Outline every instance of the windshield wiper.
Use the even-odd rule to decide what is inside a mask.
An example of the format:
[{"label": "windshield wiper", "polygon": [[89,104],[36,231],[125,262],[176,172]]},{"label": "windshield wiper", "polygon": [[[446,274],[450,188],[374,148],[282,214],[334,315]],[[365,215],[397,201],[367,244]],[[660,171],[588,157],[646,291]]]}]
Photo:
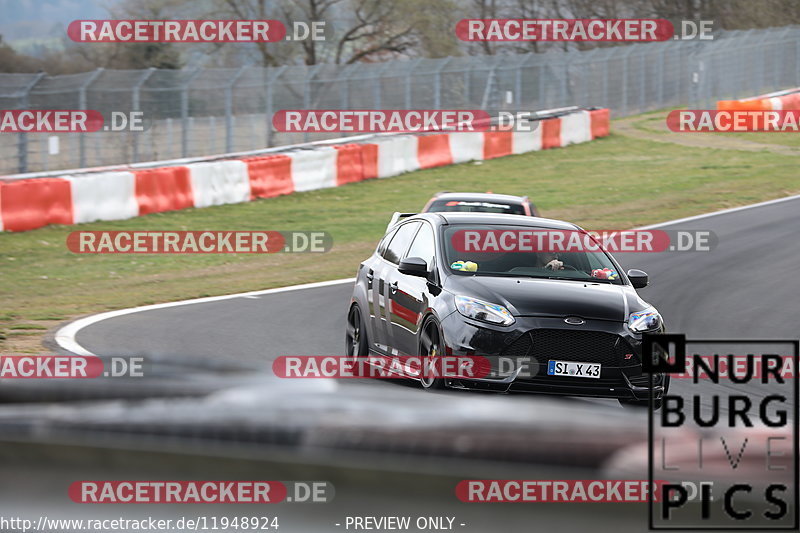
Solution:
[{"label": "windshield wiper", "polygon": [[549,276],[545,279],[564,280],[593,283],[602,283],[613,284],[613,280],[598,278],[591,277],[587,278],[575,278],[563,276]]}]

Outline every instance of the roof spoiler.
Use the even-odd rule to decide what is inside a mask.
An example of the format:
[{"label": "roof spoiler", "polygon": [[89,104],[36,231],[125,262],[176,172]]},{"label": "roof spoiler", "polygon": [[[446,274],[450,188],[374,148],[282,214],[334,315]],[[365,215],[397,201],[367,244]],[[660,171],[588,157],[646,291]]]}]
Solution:
[{"label": "roof spoiler", "polygon": [[390,221],[386,229],[387,233],[389,229],[390,229],[399,222],[404,219],[418,214],[419,213],[410,213],[394,212]]}]

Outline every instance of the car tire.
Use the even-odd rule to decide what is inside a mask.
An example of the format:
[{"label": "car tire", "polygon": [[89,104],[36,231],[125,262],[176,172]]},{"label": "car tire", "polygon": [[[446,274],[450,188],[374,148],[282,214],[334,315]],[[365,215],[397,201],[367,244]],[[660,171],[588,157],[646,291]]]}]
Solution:
[{"label": "car tire", "polygon": [[[425,322],[420,330],[419,339],[419,354],[421,358],[434,358],[444,354],[441,330],[438,323],[435,319],[430,319]],[[446,388],[446,380],[442,378],[427,377],[423,376],[419,380],[423,388],[427,390],[441,390]]]},{"label": "car tire", "polygon": [[363,316],[358,305],[354,303],[351,307],[348,313],[346,331],[346,341],[345,352],[348,357],[367,357],[369,354],[369,345],[367,335],[367,331],[364,322]]}]

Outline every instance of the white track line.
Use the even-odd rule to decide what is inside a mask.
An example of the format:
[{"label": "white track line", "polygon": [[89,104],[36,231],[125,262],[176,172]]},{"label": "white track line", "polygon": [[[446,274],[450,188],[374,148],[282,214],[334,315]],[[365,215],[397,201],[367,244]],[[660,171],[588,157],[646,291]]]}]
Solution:
[{"label": "white track line", "polygon": [[[76,336],[80,330],[98,322],[124,315],[146,311],[199,303],[205,303],[243,297],[252,297],[277,293],[330,286],[354,282],[355,278],[342,279],[320,282],[226,295],[163,303],[102,313],[83,318],[70,323],[58,330],[55,336],[56,343],[62,348],[77,355],[88,356],[96,355],[83,348],[76,340]],[[679,219],[641,227],[636,229],[652,229],[751,209],[794,200],[800,200],[800,195],[796,195],[767,201]]]},{"label": "white track line", "polygon": [[738,207],[731,208],[719,211],[697,215],[675,220],[641,227],[636,229],[645,230],[682,223],[706,218],[760,207],[800,199],[800,195],[791,196]]},{"label": "white track line", "polygon": [[179,306],[219,301],[242,297],[249,297],[323,287],[355,282],[355,278],[349,278],[284,287],[233,294],[162,303],[101,313],[80,319],[70,323],[58,330],[55,336],[56,343],[62,348],[72,353],[83,356],[91,356],[96,355],[82,347],[76,340],[76,336],[80,330],[98,322],[117,317],[140,312]]}]

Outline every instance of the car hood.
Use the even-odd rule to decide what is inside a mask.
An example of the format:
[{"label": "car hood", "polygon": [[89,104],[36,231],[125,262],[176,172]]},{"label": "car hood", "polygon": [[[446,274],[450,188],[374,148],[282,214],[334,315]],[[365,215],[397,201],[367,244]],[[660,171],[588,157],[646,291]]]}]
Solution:
[{"label": "car hood", "polygon": [[556,317],[577,316],[586,319],[625,321],[630,312],[641,310],[646,306],[631,287],[601,283],[523,278],[516,278],[481,276],[451,276],[445,288],[455,294],[460,294],[503,305],[515,316],[545,316]]}]

